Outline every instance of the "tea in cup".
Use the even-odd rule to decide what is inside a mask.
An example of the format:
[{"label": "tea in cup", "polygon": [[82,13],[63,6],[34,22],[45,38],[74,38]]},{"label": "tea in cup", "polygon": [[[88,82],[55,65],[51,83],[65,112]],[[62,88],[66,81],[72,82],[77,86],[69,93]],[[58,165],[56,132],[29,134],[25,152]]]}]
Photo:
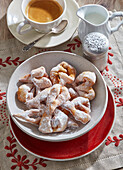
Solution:
[{"label": "tea in cup", "polygon": [[[23,0],[22,3],[21,7],[23,15],[24,15],[25,20],[18,25],[17,27],[17,31],[19,34],[23,34],[28,32],[29,31],[33,28],[37,31],[42,32],[40,33],[45,33],[49,32],[52,28],[57,26],[61,21],[66,10],[66,1],[64,0]],[[22,28],[27,24],[31,25],[26,30],[22,30]]]}]

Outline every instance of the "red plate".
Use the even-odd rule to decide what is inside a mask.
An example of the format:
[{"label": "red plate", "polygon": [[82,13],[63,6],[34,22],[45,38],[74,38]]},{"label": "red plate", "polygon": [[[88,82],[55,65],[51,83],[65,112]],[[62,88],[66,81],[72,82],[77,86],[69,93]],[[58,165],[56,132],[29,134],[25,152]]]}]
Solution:
[{"label": "red plate", "polygon": [[80,137],[69,141],[59,142],[53,142],[43,141],[32,137],[28,135],[19,129],[10,117],[10,122],[11,128],[15,137],[20,145],[26,150],[32,154],[37,156],[43,158],[51,160],[60,161],[70,160],[79,158],[89,154],[99,147],[104,142],[112,128],[114,123],[115,117],[115,107],[113,97],[108,87],[108,102],[106,111],[103,117],[99,123],[91,130],[87,133]]}]

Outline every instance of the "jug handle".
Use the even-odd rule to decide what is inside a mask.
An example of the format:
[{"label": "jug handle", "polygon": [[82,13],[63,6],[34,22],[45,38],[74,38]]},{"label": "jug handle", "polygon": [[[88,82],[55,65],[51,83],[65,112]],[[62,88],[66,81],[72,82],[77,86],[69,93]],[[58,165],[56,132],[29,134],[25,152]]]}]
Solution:
[{"label": "jug handle", "polygon": [[[113,19],[115,17],[123,17],[123,12],[115,12],[109,17],[109,21]],[[112,28],[111,29],[111,34],[116,31],[118,31],[118,30],[123,23],[123,19],[116,27]]]}]

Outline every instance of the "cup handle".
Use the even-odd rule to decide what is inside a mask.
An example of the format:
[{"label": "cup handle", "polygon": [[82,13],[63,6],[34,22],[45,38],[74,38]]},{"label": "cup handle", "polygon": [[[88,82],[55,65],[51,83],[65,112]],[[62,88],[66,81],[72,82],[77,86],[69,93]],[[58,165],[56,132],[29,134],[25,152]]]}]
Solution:
[{"label": "cup handle", "polygon": [[20,30],[27,24],[28,24],[30,23],[26,20],[25,20],[19,24],[16,29],[17,32],[22,35],[28,32],[29,32],[32,28],[31,24],[30,27],[24,30]]},{"label": "cup handle", "polygon": [[[114,12],[109,18],[110,22],[114,17],[123,17],[123,12]],[[123,23],[123,19],[116,27],[112,28],[111,29],[111,34],[115,32],[115,31],[119,31],[118,30]]]}]

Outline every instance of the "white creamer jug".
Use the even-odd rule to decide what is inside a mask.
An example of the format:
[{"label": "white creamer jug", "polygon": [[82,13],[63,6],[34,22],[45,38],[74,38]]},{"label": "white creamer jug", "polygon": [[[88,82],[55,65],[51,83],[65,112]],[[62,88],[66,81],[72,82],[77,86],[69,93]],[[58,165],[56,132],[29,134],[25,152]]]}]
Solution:
[{"label": "white creamer jug", "polygon": [[90,5],[85,5],[81,7],[77,10],[77,15],[81,20],[78,29],[78,34],[81,41],[82,43],[84,38],[87,34],[88,34],[92,32],[99,32],[103,34],[108,38],[109,38],[109,35],[118,30],[121,25],[123,24],[123,19],[116,27],[112,28],[111,29],[110,25],[109,21],[113,19],[115,17],[123,17],[123,12],[114,12],[110,17],[109,15],[109,11],[107,9],[100,5],[94,4],[88,4]]}]

